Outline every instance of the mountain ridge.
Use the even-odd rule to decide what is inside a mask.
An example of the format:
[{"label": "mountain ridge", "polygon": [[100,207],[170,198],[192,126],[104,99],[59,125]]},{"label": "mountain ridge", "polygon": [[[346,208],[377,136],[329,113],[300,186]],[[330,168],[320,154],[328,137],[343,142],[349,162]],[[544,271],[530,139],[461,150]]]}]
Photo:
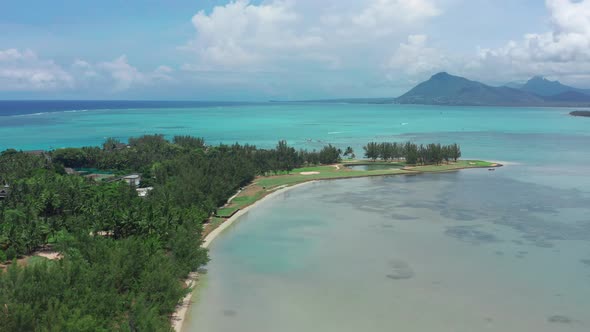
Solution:
[{"label": "mountain ridge", "polygon": [[452,75],[446,72],[440,72],[433,75],[427,80],[420,83],[401,96],[394,99],[394,103],[404,104],[446,105],[459,106],[560,106],[569,107],[590,105],[590,94],[586,94],[583,89],[579,89],[567,86],[555,81],[551,81],[539,76],[533,77],[520,88],[504,86],[496,87],[462,77]]},{"label": "mountain ridge", "polygon": [[534,76],[525,83],[520,89],[537,95],[546,97],[560,95],[569,92],[575,92],[590,95],[590,90],[581,89],[566,85],[565,85],[558,81],[552,81],[542,76]]}]

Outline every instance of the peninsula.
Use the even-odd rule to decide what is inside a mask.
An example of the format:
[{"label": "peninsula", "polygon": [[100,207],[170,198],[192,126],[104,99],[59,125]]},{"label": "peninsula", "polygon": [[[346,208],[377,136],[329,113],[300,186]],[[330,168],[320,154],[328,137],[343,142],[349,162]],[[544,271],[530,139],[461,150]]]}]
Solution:
[{"label": "peninsula", "polygon": [[569,113],[569,114],[573,116],[584,117],[590,117],[590,111],[585,111],[579,110],[577,111],[573,111]]},{"label": "peninsula", "polygon": [[[206,145],[203,139],[178,135],[170,142],[160,135],[146,135],[123,142],[110,138],[100,147],[67,148],[48,151],[28,151],[7,150],[0,153],[0,249],[0,295],[6,307],[3,323],[8,330],[36,330],[50,325],[60,329],[83,330],[85,325],[112,331],[121,326],[133,326],[135,330],[164,330],[181,325],[182,312],[190,301],[191,286],[183,282],[208,261],[206,246],[226,227],[250,206],[269,195],[305,182],[371,176],[404,175],[482,167],[493,169],[501,165],[483,161],[460,160],[460,146],[435,144],[419,145],[409,142],[370,142],[363,148],[367,160],[356,160],[352,147],[342,150],[328,144],[319,151],[297,150],[280,140],[274,149],[260,149],[250,145]],[[18,306],[32,297],[38,299],[34,309]],[[29,277],[34,275],[36,281],[31,283]]]}]

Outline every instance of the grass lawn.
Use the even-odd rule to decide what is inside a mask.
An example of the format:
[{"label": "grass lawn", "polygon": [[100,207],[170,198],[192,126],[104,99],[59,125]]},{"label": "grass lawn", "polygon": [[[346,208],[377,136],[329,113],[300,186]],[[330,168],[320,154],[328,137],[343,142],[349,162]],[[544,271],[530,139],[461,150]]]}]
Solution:
[{"label": "grass lawn", "polygon": [[376,160],[378,161],[364,160],[355,159],[353,160],[346,160],[342,161],[343,166],[350,165],[350,166],[357,165],[376,165],[393,166],[397,166],[401,167],[406,166],[406,162],[382,161]]},{"label": "grass lawn", "polygon": [[[265,177],[261,177],[254,181],[256,184],[267,189],[272,189],[272,188],[284,185],[291,185],[303,182],[315,180],[330,179],[344,178],[398,174],[408,173],[408,171],[397,169],[385,170],[363,171],[353,170],[343,167],[337,169],[332,166],[319,166],[319,167],[295,169],[290,175],[286,175]],[[313,172],[319,172],[319,174],[303,175],[299,172],[309,172],[311,168]]]},{"label": "grass lawn", "polygon": [[227,207],[221,208],[217,210],[216,216],[224,218],[227,218],[231,216],[240,209],[238,208],[240,207],[233,206],[229,206]]},{"label": "grass lawn", "polygon": [[454,170],[464,168],[473,168],[492,167],[493,163],[485,161],[473,160],[459,160],[459,161],[448,164],[434,165],[430,165],[410,167],[411,170],[426,172],[436,172]]}]

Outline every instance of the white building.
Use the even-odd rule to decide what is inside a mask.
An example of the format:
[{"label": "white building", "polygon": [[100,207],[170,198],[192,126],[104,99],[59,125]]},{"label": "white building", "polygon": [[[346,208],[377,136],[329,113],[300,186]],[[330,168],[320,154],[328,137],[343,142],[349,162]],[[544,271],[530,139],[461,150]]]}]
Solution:
[{"label": "white building", "polygon": [[138,196],[143,197],[147,196],[148,193],[152,190],[153,190],[153,187],[147,187],[145,188],[137,188],[136,190],[138,194]]},{"label": "white building", "polygon": [[123,177],[123,180],[129,184],[135,186],[139,186],[141,182],[141,178],[140,175],[136,174],[131,174],[133,175],[130,175]]}]

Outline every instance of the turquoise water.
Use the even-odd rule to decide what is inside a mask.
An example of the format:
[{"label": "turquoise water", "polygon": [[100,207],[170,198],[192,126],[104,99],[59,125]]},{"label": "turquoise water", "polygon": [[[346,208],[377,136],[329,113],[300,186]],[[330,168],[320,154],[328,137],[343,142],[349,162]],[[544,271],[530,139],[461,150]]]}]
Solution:
[{"label": "turquoise water", "polygon": [[590,177],[585,177],[590,159],[588,144],[590,137],[590,119],[568,116],[570,109],[526,108],[409,106],[405,105],[317,104],[269,104],[258,105],[224,106],[185,108],[151,108],[51,112],[0,117],[0,150],[11,148],[30,150],[101,144],[107,136],[125,139],[131,136],[160,133],[170,137],[176,135],[191,135],[204,137],[210,144],[242,142],[264,147],[274,146],[278,140],[285,139],[296,148],[319,149],[329,142],[341,148],[352,145],[357,155],[362,156],[362,146],[369,141],[400,141],[411,140],[421,143],[435,142],[446,143],[461,143],[464,158],[492,159],[520,164],[524,167],[513,168],[510,174],[516,177],[559,186],[585,186],[590,184]]},{"label": "turquoise water", "polygon": [[329,142],[343,148],[351,145],[360,156],[363,143],[373,140],[461,143],[464,157],[500,161],[506,165],[496,171],[470,170],[445,174],[357,179],[315,183],[292,190],[264,202],[215,240],[210,252],[212,260],[195,296],[185,331],[519,331],[590,331],[590,129],[590,119],[569,117],[567,109],[441,107],[386,105],[270,104],[237,106],[66,112],[0,117],[0,150],[9,147],[28,149],[99,144],[106,136],[125,138],[142,134],[193,135],[205,137],[209,143],[250,143],[267,148],[283,138],[298,148],[317,149]]},{"label": "turquoise water", "polygon": [[211,144],[220,143],[246,142],[263,147],[273,145],[281,138],[298,147],[320,148],[327,142],[343,146],[359,147],[369,140],[415,139],[426,141],[435,138],[442,142],[459,141],[468,155],[495,156],[495,147],[502,146],[503,158],[517,158],[526,141],[521,138],[526,136],[555,147],[589,134],[587,119],[569,117],[567,109],[440,107],[389,105],[304,104],[268,104],[266,105],[224,106],[204,108],[173,108],[55,112],[13,116],[0,116],[0,149],[11,147],[30,149],[101,144],[106,137],[126,138],[143,134],[163,133],[168,136],[187,134],[205,137]]}]

